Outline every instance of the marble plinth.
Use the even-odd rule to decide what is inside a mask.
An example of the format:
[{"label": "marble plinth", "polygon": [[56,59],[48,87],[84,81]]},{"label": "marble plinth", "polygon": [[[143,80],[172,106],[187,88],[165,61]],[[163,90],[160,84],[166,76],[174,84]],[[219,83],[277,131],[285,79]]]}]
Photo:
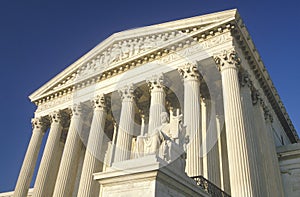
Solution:
[{"label": "marble plinth", "polygon": [[150,155],[142,158],[124,161],[112,164],[112,167],[105,172],[96,173],[93,175],[95,180],[100,183],[101,191],[100,196],[111,197],[125,197],[135,196],[152,197],[157,196],[161,197],[170,196],[182,197],[193,196],[209,196],[206,192],[200,189],[192,179],[187,176],[184,172],[174,167],[155,155]]}]

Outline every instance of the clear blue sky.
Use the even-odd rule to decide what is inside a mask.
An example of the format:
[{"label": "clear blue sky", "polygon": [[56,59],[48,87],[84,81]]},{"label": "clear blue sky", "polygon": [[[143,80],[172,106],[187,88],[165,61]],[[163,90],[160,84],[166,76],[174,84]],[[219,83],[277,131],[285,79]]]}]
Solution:
[{"label": "clear blue sky", "polygon": [[164,22],[234,8],[238,9],[249,31],[295,126],[298,132],[300,128],[300,105],[299,101],[300,91],[300,67],[299,62],[300,28],[299,21],[300,17],[299,4],[296,0],[178,0],[110,0],[106,1],[102,0],[95,1],[57,0],[0,0],[0,63],[1,67],[0,88],[1,92],[0,97],[1,108],[0,119],[0,154],[1,158],[0,167],[0,192],[13,190],[16,182],[23,159],[31,134],[31,126],[30,122],[36,107],[28,100],[28,95],[38,88],[96,45],[115,32],[142,26]]}]

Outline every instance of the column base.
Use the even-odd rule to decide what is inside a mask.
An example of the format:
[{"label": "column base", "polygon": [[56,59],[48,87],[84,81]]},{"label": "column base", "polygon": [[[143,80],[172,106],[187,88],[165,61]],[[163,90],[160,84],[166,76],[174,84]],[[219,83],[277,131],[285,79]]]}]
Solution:
[{"label": "column base", "polygon": [[153,197],[157,196],[161,197],[168,196],[184,197],[189,196],[210,196],[206,192],[198,187],[194,180],[190,178],[183,172],[178,171],[175,167],[155,155],[149,155],[141,158],[114,163],[111,168],[107,169],[107,171],[93,174],[95,180],[99,182],[101,190],[100,196],[118,197],[122,196],[126,197],[131,196]]}]

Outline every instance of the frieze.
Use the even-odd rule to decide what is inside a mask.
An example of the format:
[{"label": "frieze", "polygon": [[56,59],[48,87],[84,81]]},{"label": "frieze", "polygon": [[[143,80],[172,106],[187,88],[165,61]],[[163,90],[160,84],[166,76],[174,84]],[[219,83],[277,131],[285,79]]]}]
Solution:
[{"label": "frieze", "polygon": [[[150,61],[154,61],[159,64],[168,63],[172,62],[187,56],[195,54],[210,47],[216,46],[226,42],[232,40],[231,34],[229,33],[232,28],[229,24],[222,31],[222,35],[219,30],[216,30],[216,37],[210,33],[205,36],[202,32],[201,36],[197,31],[198,30],[194,28],[190,36],[184,35],[180,42],[176,36],[176,40],[179,42],[170,43],[171,46],[170,49],[165,44],[166,48],[157,47],[158,51],[146,52],[145,51],[142,62],[140,58],[141,55],[138,56],[136,60],[132,60],[131,62],[118,63],[119,67],[114,64],[108,67],[106,66],[101,66],[100,62],[95,60],[95,61],[92,60],[86,63],[85,66],[81,66],[75,73],[70,73],[70,75],[58,85],[55,87],[58,89],[48,91],[48,96],[40,99],[35,102],[38,107],[37,112],[39,112],[52,107],[58,104],[68,101],[68,99],[62,96],[69,94],[77,90],[98,82],[106,79],[130,69],[140,65],[145,64]],[[101,74],[94,75],[100,72],[96,69],[102,69],[104,72],[100,75]],[[77,73],[82,72],[81,78]],[[152,36],[152,38],[148,36],[148,39],[154,39]],[[172,42],[172,39],[165,42]],[[178,49],[178,52],[173,52]]]},{"label": "frieze", "polygon": [[66,95],[65,95],[61,97],[56,98],[52,100],[48,101],[44,103],[38,104],[38,108],[37,108],[36,112],[38,112],[46,110],[50,108],[58,105],[69,101],[72,100],[73,96],[72,94],[68,94]]},{"label": "frieze", "polygon": [[[113,44],[105,50],[101,52],[93,58],[79,67],[76,71],[54,87],[51,89],[54,91],[75,81],[79,81],[89,75],[91,75],[96,72],[108,70],[118,63],[151,50],[157,48],[174,40],[180,38],[189,38],[189,34],[194,31],[190,31],[183,33],[180,31],[173,31],[171,32],[163,33],[155,35],[148,36],[132,39],[127,40],[119,41]],[[193,52],[209,48],[225,42],[231,39],[230,34],[222,34],[215,37],[212,37],[198,44],[179,52],[179,56],[176,58],[184,57],[193,53]],[[171,60],[162,60],[166,63]],[[192,36],[188,41],[192,42]],[[167,57],[169,59],[173,58]]]},{"label": "frieze", "polygon": [[221,34],[215,37],[212,37],[204,41],[193,45],[189,47],[175,53],[172,53],[164,57],[163,57],[159,60],[158,61],[159,64],[165,64],[170,63],[183,58],[183,57],[187,57],[195,54],[206,49],[208,49],[221,44],[229,41],[233,39],[229,33],[228,34],[224,33],[226,34]]},{"label": "frieze", "polygon": [[136,38],[127,40],[122,40],[114,43],[103,51],[102,51],[93,58],[87,62],[81,65],[77,70],[64,80],[60,83],[53,87],[52,91],[59,89],[69,83],[84,78],[84,77],[94,73],[97,71],[106,70],[112,67],[117,63],[146,52],[152,49],[154,49],[167,43],[175,39],[186,36],[187,33],[183,33],[180,31],[174,31],[170,32],[161,33],[156,35],[150,35],[143,37]]}]

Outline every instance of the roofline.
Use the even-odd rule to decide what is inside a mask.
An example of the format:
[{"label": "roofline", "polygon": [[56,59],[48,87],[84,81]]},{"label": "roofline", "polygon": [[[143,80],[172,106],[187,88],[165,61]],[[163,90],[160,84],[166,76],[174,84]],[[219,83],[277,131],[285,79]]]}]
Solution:
[{"label": "roofline", "polygon": [[[145,34],[160,33],[156,31],[161,28],[163,30],[168,29],[173,30],[182,28],[186,27],[190,25],[194,25],[194,26],[208,23],[212,23],[218,20],[209,21],[213,19],[219,14],[219,19],[225,20],[221,16],[230,18],[237,14],[237,9],[232,9],[223,11],[220,12],[212,13],[204,15],[192,17],[190,18],[177,20],[160,24],[156,24],[148,26],[122,31],[113,34],[103,41],[98,44],[93,48],[63,70],[43,85],[28,96],[32,103],[37,95],[50,87],[57,81],[63,80],[63,77],[71,73],[75,69],[81,66],[82,64],[98,54],[99,52],[107,47],[115,41],[123,39],[132,38],[134,34],[144,32]],[[181,25],[178,25],[178,21],[182,23]]]},{"label": "roofline", "polygon": [[[67,75],[71,74],[74,70],[81,66],[81,64],[98,54],[103,49],[107,47],[115,41],[128,38],[137,33],[145,32],[145,35],[151,33],[155,30],[155,34],[160,32],[156,30],[160,27],[164,29],[169,28],[177,29],[180,27],[187,27],[191,24],[194,26],[211,22],[209,19],[215,18],[212,16],[220,15],[227,16],[228,20],[219,16],[225,23],[231,22],[235,24],[235,29],[238,33],[239,38],[235,38],[241,41],[241,48],[246,47],[243,51],[245,56],[247,56],[248,62],[250,66],[257,78],[262,80],[258,80],[266,98],[267,98],[286,133],[293,144],[298,141],[299,137],[292,123],[269,75],[259,55],[247,29],[246,28],[237,10],[235,9],[229,10],[185,19],[154,25],[144,27],[115,33],[106,39],[91,50],[76,61],[29,96],[32,102],[41,98],[35,98],[37,95],[55,84],[54,82],[62,80]],[[182,25],[178,25],[178,21],[182,23]],[[210,29],[215,27],[213,25]],[[217,26],[224,24],[222,23]]]}]

